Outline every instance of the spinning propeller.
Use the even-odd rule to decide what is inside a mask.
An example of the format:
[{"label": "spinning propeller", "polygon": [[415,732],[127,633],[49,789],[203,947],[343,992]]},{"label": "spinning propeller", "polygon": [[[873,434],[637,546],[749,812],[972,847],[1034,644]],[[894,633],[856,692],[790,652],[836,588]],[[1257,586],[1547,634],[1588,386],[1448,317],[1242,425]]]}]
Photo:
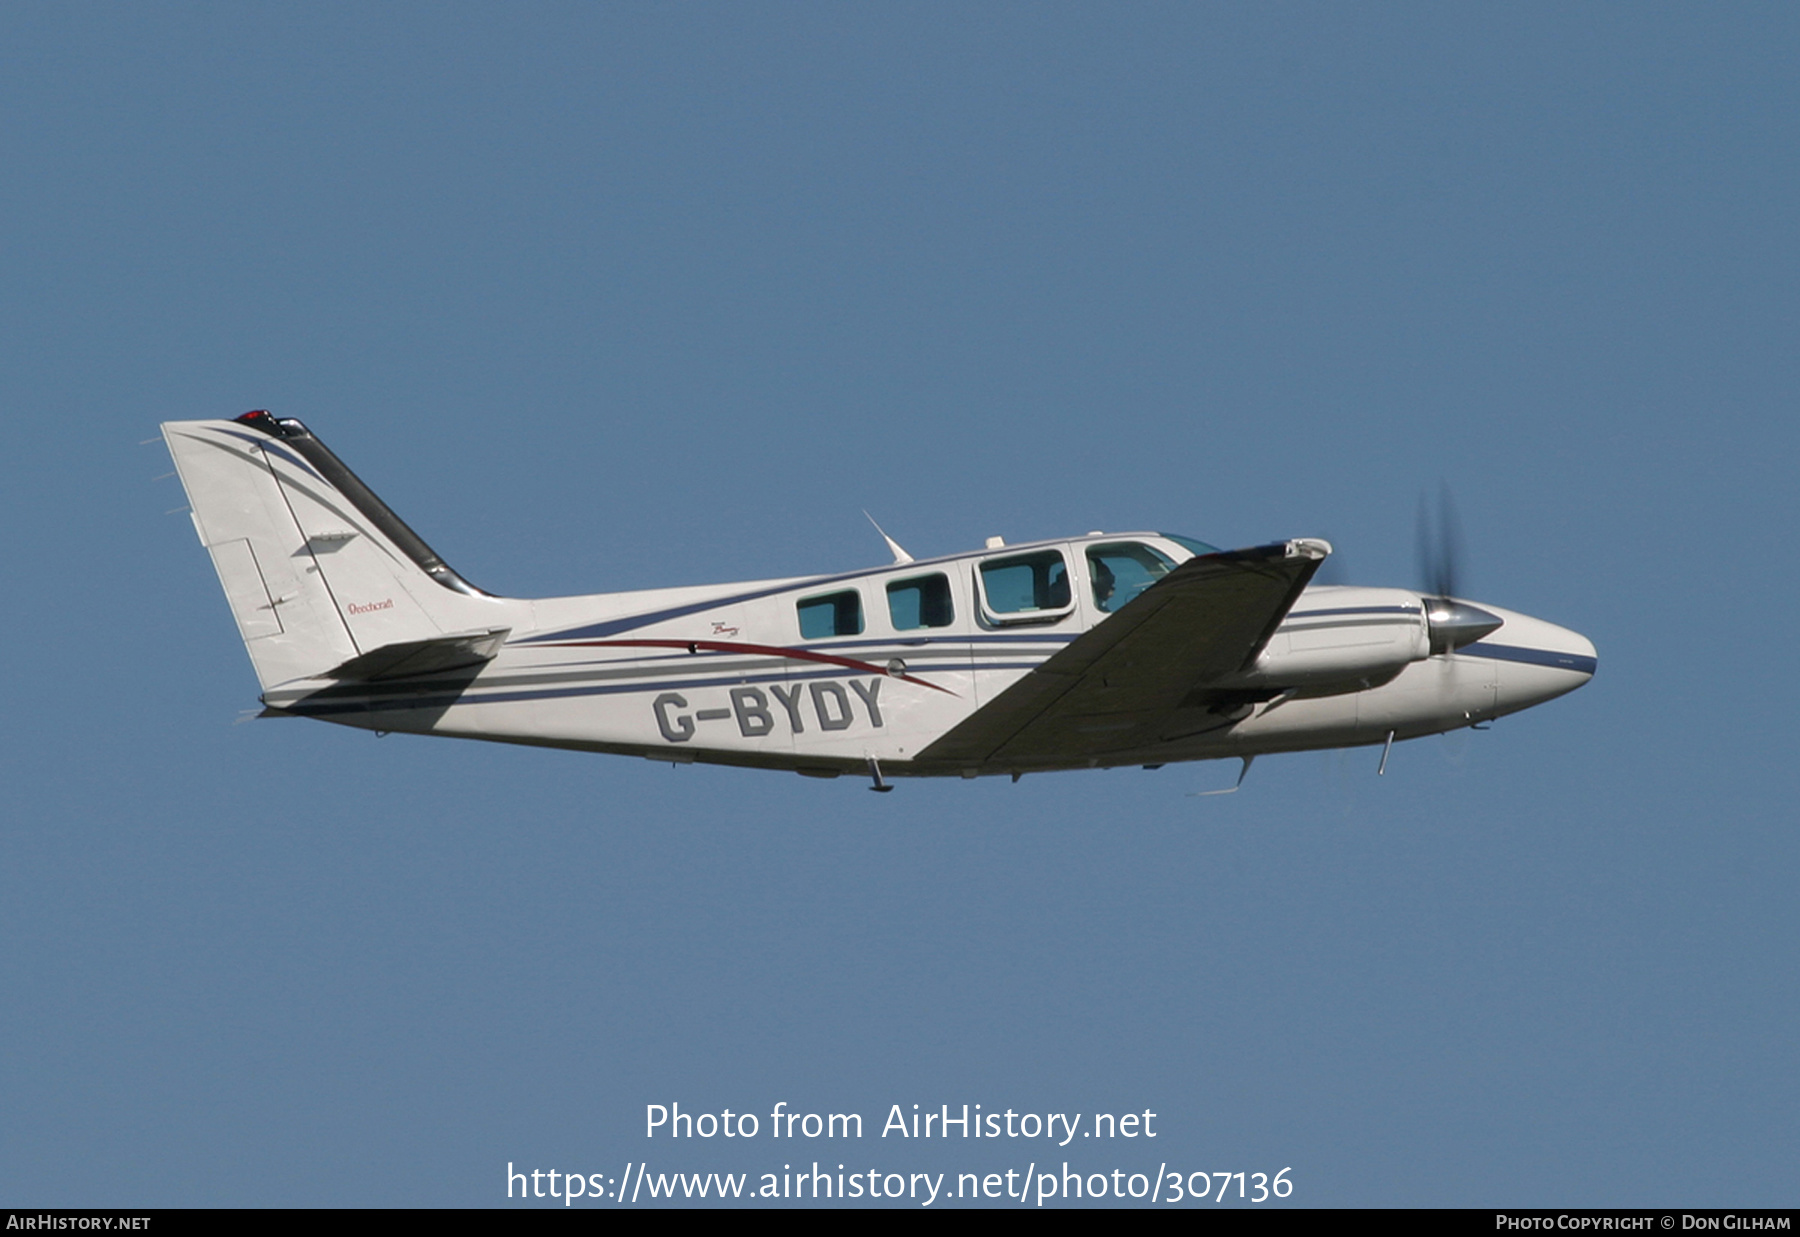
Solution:
[{"label": "spinning propeller", "polygon": [[[1425,609],[1430,654],[1445,655],[1479,640],[1504,625],[1500,616],[1457,599],[1462,537],[1459,523],[1448,483],[1442,484],[1435,512],[1422,494],[1418,510],[1417,537],[1421,599]],[[1442,655],[1438,662],[1437,687],[1441,708],[1455,708],[1459,697],[1457,658]],[[1397,730],[1389,730],[1377,774],[1383,775]],[[1473,725],[1472,715],[1464,710],[1463,717]]]},{"label": "spinning propeller", "polygon": [[1425,603],[1431,654],[1447,653],[1474,642],[1502,627],[1503,620],[1490,612],[1457,599],[1462,537],[1451,492],[1447,483],[1441,487],[1435,518],[1424,496],[1420,499],[1417,536],[1422,598]]}]

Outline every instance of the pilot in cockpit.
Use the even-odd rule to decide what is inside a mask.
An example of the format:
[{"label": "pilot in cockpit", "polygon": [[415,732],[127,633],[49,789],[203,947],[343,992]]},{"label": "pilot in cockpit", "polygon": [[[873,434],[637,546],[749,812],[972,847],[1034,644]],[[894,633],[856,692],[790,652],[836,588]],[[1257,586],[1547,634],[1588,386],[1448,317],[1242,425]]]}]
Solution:
[{"label": "pilot in cockpit", "polygon": [[1104,561],[1098,557],[1090,556],[1091,577],[1096,607],[1105,612],[1110,612],[1112,607],[1109,603],[1114,593],[1116,585],[1114,574]]}]

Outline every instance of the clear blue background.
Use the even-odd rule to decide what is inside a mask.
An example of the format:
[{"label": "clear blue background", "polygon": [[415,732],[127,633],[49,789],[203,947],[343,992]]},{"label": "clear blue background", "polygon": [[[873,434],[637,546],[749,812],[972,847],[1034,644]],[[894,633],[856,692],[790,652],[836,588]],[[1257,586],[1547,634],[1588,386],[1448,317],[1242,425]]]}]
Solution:
[{"label": "clear blue background", "polygon": [[[758,1173],[792,1161],[987,1172],[1066,1158],[1079,1168],[1292,1170],[1295,1204],[1792,1205],[1800,1150],[1794,724],[1798,16],[1792,6],[11,5],[0,11],[0,384],[9,665],[0,757],[0,1198],[6,1206],[503,1203],[505,1164],[615,1174],[627,1160]],[[257,690],[211,568],[190,530],[156,423],[267,408],[304,419],[470,580],[521,597],[798,574],[885,562],[864,507],[917,555],[1098,528],[1178,530],[1225,546],[1323,534],[1353,582],[1414,585],[1414,507],[1447,478],[1466,525],[1466,593],[1577,628],[1600,646],[1600,675],[1577,695],[1471,734],[1401,744],[1378,781],[1375,750],[1267,758],[1235,798],[1187,798],[1235,772],[1217,764],[898,787],[406,738],[280,720],[234,724]],[[1155,1144],[901,1146],[873,1135],[891,1103],[1159,1113]],[[800,1110],[863,1112],[871,1136],[849,1147],[645,1143],[644,1104],[767,1112],[779,1099]]]}]

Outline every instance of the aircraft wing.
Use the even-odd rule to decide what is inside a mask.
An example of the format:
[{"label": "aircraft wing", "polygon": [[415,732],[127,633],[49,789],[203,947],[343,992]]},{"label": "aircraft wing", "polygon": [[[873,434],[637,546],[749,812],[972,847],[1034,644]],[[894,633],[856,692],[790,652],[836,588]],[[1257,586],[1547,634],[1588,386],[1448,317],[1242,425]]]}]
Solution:
[{"label": "aircraft wing", "polygon": [[952,763],[971,768],[996,764],[1027,766],[1135,750],[1227,725],[1229,721],[1213,708],[1221,697],[1205,692],[1208,683],[1239,672],[1253,662],[1331,549],[1322,540],[1302,540],[1196,557],[1185,562],[920,752],[918,763]]}]

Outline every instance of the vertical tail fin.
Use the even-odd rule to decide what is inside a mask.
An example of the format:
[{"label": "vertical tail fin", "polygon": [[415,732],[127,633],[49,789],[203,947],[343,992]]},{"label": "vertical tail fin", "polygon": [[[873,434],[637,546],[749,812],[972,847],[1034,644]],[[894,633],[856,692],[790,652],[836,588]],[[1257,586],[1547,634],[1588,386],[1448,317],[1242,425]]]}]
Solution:
[{"label": "vertical tail fin", "polygon": [[256,411],[233,420],[170,422],[161,427],[192,507],[195,528],[210,553],[263,689],[348,669],[355,677],[368,677],[368,667],[393,661],[375,654],[467,641],[470,636],[504,634],[509,604],[476,589],[451,569],[300,422]]}]

